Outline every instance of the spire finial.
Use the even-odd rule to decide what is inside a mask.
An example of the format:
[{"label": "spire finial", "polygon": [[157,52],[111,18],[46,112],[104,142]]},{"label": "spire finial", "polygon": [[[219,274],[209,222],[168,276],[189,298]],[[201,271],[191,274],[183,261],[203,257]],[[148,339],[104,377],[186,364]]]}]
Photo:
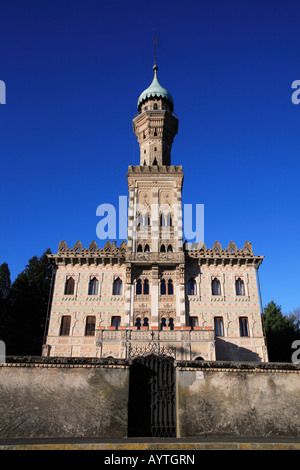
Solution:
[{"label": "spire finial", "polygon": [[155,35],[155,29],[154,32],[154,64],[153,69],[155,72],[158,68],[156,62],[156,45],[158,48],[159,42],[158,44],[158,39]]}]

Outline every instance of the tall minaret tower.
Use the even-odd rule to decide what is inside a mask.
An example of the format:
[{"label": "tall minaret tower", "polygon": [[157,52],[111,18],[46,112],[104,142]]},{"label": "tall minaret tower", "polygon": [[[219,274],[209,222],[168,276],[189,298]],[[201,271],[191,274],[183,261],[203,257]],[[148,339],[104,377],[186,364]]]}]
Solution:
[{"label": "tall minaret tower", "polygon": [[128,217],[127,270],[127,326],[146,323],[149,328],[160,329],[162,324],[170,328],[186,325],[184,290],[184,254],[183,250],[181,197],[183,180],[182,166],[171,166],[171,151],[173,140],[178,130],[178,120],[174,112],[174,104],[171,94],[160,85],[157,76],[158,68],[154,60],[154,75],[152,83],[140,96],[137,103],[138,114],[133,120],[133,130],[140,145],[140,165],[128,167],[129,206]]},{"label": "tall minaret tower", "polygon": [[151,84],[140,96],[138,102],[138,115],[133,121],[133,129],[139,143],[140,149],[140,165],[152,166],[171,165],[171,149],[174,138],[178,130],[178,119],[173,113],[174,104],[172,97],[169,92],[160,85],[157,76],[158,67],[155,63],[153,67],[154,73],[154,77]]}]

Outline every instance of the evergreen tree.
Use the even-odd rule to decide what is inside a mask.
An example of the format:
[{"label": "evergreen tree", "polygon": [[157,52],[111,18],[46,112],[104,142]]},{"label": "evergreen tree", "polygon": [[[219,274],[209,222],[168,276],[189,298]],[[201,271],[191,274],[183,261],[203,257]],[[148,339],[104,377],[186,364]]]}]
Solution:
[{"label": "evergreen tree", "polygon": [[269,359],[270,362],[291,362],[291,358],[293,351],[291,348],[292,344],[295,339],[300,339],[300,336],[298,326],[294,318],[283,315],[281,310],[281,306],[277,305],[272,301],[264,308],[264,324],[266,336]]},{"label": "evergreen tree", "polygon": [[6,346],[8,355],[41,355],[42,347],[47,311],[50,289],[52,274],[52,267],[47,255],[52,252],[48,249],[39,259],[37,256],[32,257],[29,262],[24,271],[21,272],[11,286],[8,293],[8,298],[10,306],[9,325],[9,333]]},{"label": "evergreen tree", "polygon": [[9,268],[6,262],[0,265],[0,339],[6,343],[8,338],[9,330],[8,326],[9,324],[9,315],[10,311],[9,306],[9,302],[7,298],[8,294],[11,284],[10,273]]}]

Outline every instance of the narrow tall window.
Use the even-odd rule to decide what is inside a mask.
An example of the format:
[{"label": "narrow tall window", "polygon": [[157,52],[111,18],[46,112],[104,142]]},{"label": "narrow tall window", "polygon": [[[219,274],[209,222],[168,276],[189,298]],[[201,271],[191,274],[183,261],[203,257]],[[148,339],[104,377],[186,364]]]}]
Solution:
[{"label": "narrow tall window", "polygon": [[142,283],[141,279],[138,279],[136,283],[136,295],[141,295],[142,293]]},{"label": "narrow tall window", "polygon": [[245,336],[249,336],[248,320],[247,317],[240,317],[239,320],[240,332],[240,336],[245,337]]},{"label": "narrow tall window", "polygon": [[145,279],[143,285],[143,294],[145,295],[149,295],[149,283],[147,279]]},{"label": "narrow tall window", "polygon": [[198,327],[198,317],[190,317],[189,320],[189,326],[193,329],[194,327]]},{"label": "narrow tall window", "polygon": [[94,316],[87,316],[86,320],[86,324],[85,335],[88,336],[94,336],[95,334],[95,329],[96,317]]},{"label": "narrow tall window", "polygon": [[168,285],[168,295],[173,295],[173,281],[170,279],[169,278]]},{"label": "narrow tall window", "polygon": [[172,331],[174,328],[174,322],[173,318],[169,318],[169,322],[168,325]]},{"label": "narrow tall window", "polygon": [[160,250],[160,252],[166,252],[165,246],[166,245],[162,244]]},{"label": "narrow tall window", "polygon": [[149,252],[150,250],[149,246],[150,245],[146,244],[144,250],[144,252]]},{"label": "narrow tall window", "polygon": [[113,289],[113,295],[121,295],[122,293],[122,282],[120,278],[119,277],[114,280]]},{"label": "narrow tall window", "polygon": [[236,295],[245,295],[245,291],[244,284],[243,280],[240,278],[239,277],[236,281]]},{"label": "narrow tall window", "polygon": [[70,332],[71,316],[67,315],[68,316],[62,316],[61,322],[60,335],[61,336],[68,336]]},{"label": "narrow tall window", "polygon": [[143,326],[146,327],[150,326],[149,325],[149,322],[147,317],[145,317],[143,322]]},{"label": "narrow tall window", "polygon": [[168,252],[172,252],[173,251],[172,246],[173,245],[168,245],[167,253]]},{"label": "narrow tall window", "polygon": [[166,295],[166,283],[164,279],[162,279],[160,286],[160,291],[161,295]]},{"label": "narrow tall window", "polygon": [[223,318],[221,317],[215,317],[214,319],[214,323],[215,335],[218,336],[224,336],[223,323]]},{"label": "narrow tall window", "polygon": [[74,294],[75,286],[75,281],[73,277],[71,277],[67,279],[65,286],[65,295],[72,295]]},{"label": "narrow tall window", "polygon": [[89,295],[96,295],[98,292],[98,280],[94,277],[90,280],[89,287]]},{"label": "narrow tall window", "polygon": [[119,316],[113,316],[111,320],[111,326],[114,326],[117,330],[120,325],[121,321],[121,317]]},{"label": "narrow tall window", "polygon": [[136,319],[135,326],[136,326],[138,330],[140,330],[141,324],[141,318],[139,317],[137,318]]},{"label": "narrow tall window", "polygon": [[137,248],[137,252],[142,252],[143,250],[142,246],[140,243]]},{"label": "narrow tall window", "polygon": [[196,295],[196,283],[194,278],[190,278],[188,282],[188,295]]},{"label": "narrow tall window", "polygon": [[166,318],[162,318],[161,323],[161,328],[162,330],[165,326],[166,328]]},{"label": "narrow tall window", "polygon": [[221,295],[221,288],[220,281],[216,278],[215,277],[212,281],[212,295]]}]

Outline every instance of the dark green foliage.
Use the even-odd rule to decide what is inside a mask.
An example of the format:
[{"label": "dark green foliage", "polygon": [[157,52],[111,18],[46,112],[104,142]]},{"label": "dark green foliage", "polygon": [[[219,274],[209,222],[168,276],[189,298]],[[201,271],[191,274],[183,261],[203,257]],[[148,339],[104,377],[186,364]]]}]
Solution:
[{"label": "dark green foliage", "polygon": [[264,308],[264,324],[267,342],[268,353],[270,362],[291,362],[291,356],[294,351],[291,347],[294,340],[300,339],[299,323],[299,319],[297,319],[296,315],[291,314],[288,316],[282,314],[281,306],[277,305],[272,301]]},{"label": "dark green foliage", "polygon": [[50,289],[52,273],[52,267],[47,256],[51,251],[47,250],[39,259],[36,255],[30,259],[26,268],[22,271],[11,285],[8,281],[7,271],[1,264],[0,269],[0,295],[5,292],[5,303],[0,306],[0,339],[6,343],[6,355],[41,355],[43,339]]}]

